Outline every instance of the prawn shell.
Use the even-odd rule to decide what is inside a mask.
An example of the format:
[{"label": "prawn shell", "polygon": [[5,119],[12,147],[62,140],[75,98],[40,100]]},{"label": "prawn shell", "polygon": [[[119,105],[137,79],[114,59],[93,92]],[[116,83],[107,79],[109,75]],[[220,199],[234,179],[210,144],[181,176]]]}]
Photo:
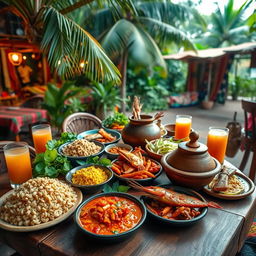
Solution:
[{"label": "prawn shell", "polygon": [[[206,203],[206,207],[200,208],[199,207],[199,211],[202,213],[201,214],[189,220],[180,220],[168,219],[160,216],[156,214],[151,211],[146,207],[149,214],[152,218],[158,222],[174,226],[187,226],[196,223],[205,217],[208,211],[207,203],[205,199],[198,193],[194,190],[178,186],[168,185],[162,185],[158,186],[163,188],[170,189],[176,192],[184,194],[190,196],[194,197],[199,200]],[[144,203],[146,206],[146,202],[152,197],[146,196],[141,196],[141,199]],[[196,208],[198,207],[193,207]]]}]

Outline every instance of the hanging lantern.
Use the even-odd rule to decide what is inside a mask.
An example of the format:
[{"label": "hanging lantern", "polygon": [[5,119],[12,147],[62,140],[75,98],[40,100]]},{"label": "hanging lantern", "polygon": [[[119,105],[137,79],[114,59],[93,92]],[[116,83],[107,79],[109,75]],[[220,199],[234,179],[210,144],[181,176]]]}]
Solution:
[{"label": "hanging lantern", "polygon": [[18,52],[12,52],[8,53],[8,58],[11,63],[15,66],[17,66],[21,64],[22,60],[22,54]]}]

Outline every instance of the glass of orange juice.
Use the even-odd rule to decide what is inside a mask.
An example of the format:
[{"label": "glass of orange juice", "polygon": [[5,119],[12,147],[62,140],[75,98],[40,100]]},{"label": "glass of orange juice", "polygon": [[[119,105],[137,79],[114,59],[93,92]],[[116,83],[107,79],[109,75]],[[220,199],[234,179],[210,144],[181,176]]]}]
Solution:
[{"label": "glass of orange juice", "polygon": [[51,128],[49,124],[40,124],[32,127],[32,134],[34,146],[37,154],[45,152],[46,148],[46,143],[50,140],[52,140]]},{"label": "glass of orange juice", "polygon": [[8,171],[8,174],[12,188],[17,188],[23,183],[32,178],[32,172],[31,163],[28,145],[26,143],[20,142],[13,142],[15,143],[10,143],[4,146],[3,151],[4,149],[4,154]]},{"label": "glass of orange juice", "polygon": [[207,140],[208,151],[211,156],[215,158],[222,164],[224,161],[227,144],[228,139],[229,129],[228,128],[210,127],[209,130]]},{"label": "glass of orange juice", "polygon": [[188,115],[176,115],[175,132],[175,139],[178,140],[182,139],[184,140],[188,140],[189,135],[191,130],[192,120],[192,116]]}]

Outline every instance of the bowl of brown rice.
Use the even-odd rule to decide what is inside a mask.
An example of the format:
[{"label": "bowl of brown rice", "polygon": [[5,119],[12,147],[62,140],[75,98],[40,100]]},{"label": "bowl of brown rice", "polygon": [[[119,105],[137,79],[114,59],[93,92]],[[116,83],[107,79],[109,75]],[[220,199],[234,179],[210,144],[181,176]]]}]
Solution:
[{"label": "bowl of brown rice", "polygon": [[101,156],[104,152],[105,147],[103,143],[96,141],[89,141],[85,139],[77,139],[77,140],[70,142],[68,142],[62,145],[58,148],[58,153],[63,156],[66,157],[73,162],[77,160],[85,160],[89,157]]},{"label": "bowl of brown rice", "polygon": [[67,173],[65,178],[67,182],[73,186],[78,188],[87,193],[95,193],[101,191],[104,185],[108,183],[112,178],[113,174],[112,170],[108,167],[100,165],[94,164],[87,164],[85,165],[79,166],[74,168]]}]

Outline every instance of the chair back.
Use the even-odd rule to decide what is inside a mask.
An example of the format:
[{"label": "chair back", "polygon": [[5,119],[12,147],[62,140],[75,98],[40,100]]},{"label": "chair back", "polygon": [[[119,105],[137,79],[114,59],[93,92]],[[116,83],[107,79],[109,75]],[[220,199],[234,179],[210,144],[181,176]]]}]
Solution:
[{"label": "chair back", "polygon": [[82,112],[78,112],[70,115],[64,120],[62,128],[63,130],[63,132],[71,132],[77,134],[78,134],[84,131],[93,129],[97,129],[101,127],[101,120],[97,117],[89,113]]},{"label": "chair back", "polygon": [[255,141],[256,139],[256,102],[244,100],[242,100],[242,107],[244,111],[245,129],[245,136],[248,137],[246,138],[251,137],[251,139]]},{"label": "chair back", "polygon": [[30,108],[36,108],[40,109],[42,108],[42,104],[44,100],[44,97],[40,95],[37,95],[33,96],[29,98],[24,102],[21,105],[21,107]]},{"label": "chair back", "polygon": [[[5,160],[3,147],[8,144],[11,143],[16,142],[14,141],[0,141],[0,173],[7,172],[6,160],[5,162]],[[30,156],[33,160],[35,158],[36,154],[35,149],[33,147],[29,146],[28,146],[29,148]]]}]

